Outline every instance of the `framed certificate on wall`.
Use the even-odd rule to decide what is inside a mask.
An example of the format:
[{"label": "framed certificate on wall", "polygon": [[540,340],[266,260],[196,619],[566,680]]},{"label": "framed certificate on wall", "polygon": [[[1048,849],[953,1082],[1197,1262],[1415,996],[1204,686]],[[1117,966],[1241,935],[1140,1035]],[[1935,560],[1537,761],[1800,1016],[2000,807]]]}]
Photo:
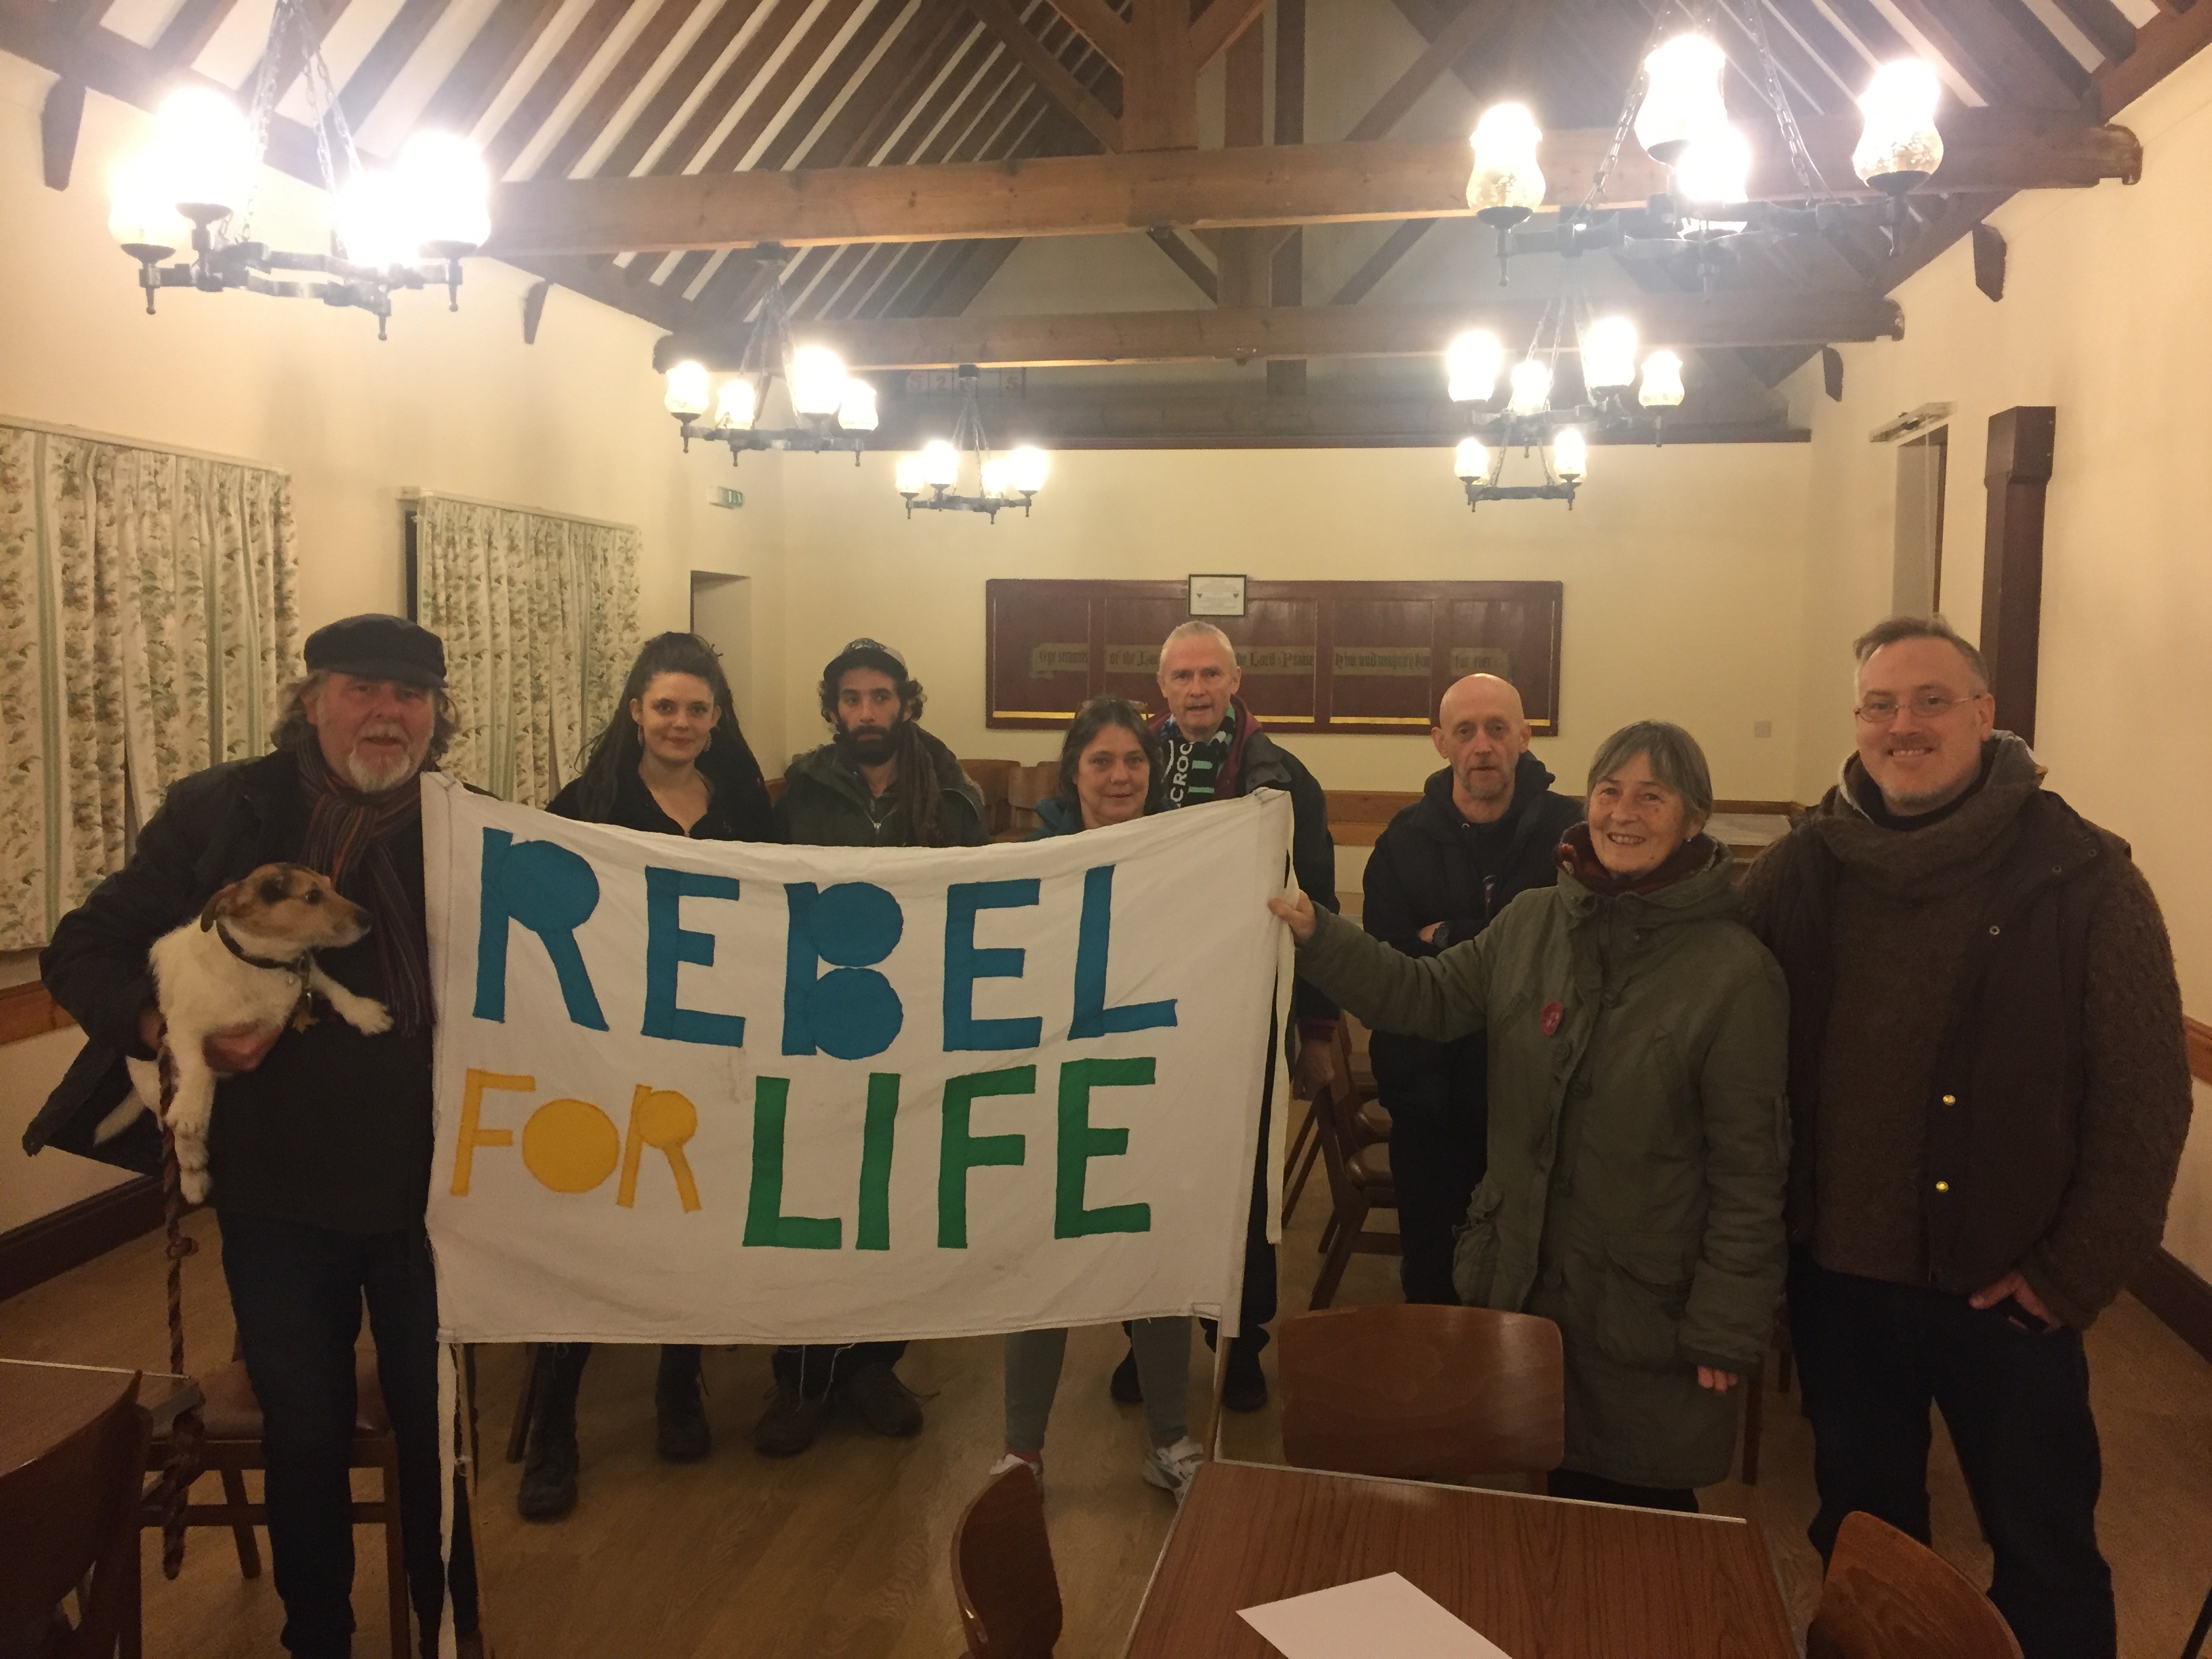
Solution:
[{"label": "framed certificate on wall", "polygon": [[[1090,696],[1121,695],[1152,713],[1161,707],[1156,678],[1159,646],[1172,628],[1200,614],[1220,625],[1237,648],[1244,702],[1274,730],[1356,734],[1426,732],[1444,688],[1470,672],[1495,672],[1519,689],[1535,735],[1558,735],[1563,584],[1540,581],[1275,582],[1196,575],[1181,582],[1001,579],[987,582],[987,725],[1000,729],[1062,727]],[[1193,601],[1226,602],[1209,584],[1226,581],[1242,588],[1240,609],[1200,612]]]},{"label": "framed certificate on wall", "polygon": [[1187,611],[1192,618],[1241,617],[1246,614],[1247,597],[1247,578],[1243,575],[1190,575],[1187,580]]}]

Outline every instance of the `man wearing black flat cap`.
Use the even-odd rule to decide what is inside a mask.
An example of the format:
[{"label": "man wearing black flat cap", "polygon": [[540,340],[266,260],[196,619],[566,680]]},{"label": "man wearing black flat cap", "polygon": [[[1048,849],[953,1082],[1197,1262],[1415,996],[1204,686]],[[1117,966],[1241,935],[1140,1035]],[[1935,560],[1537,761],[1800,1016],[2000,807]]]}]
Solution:
[{"label": "man wearing black flat cap", "polygon": [[[178,781],[142,831],[133,859],[59,923],[40,963],[46,987],[88,1032],[87,1048],[26,1135],[26,1146],[88,1150],[89,1129],[129,1089],[123,1056],[151,1057],[163,1035],[146,955],[155,939],[196,916],[213,893],[267,862],[294,861],[320,872],[374,916],[366,939],[318,957],[332,977],[392,1011],[392,1029],[372,1037],[329,1014],[272,1035],[246,1028],[208,1038],[207,1059],[222,1074],[210,1138],[211,1194],[240,1346],[264,1425],[268,1520],[276,1584],[285,1607],[284,1646],[299,1659],[345,1659],[352,1631],[353,1533],[347,1465],[356,1407],[354,1352],[364,1297],[375,1343],[379,1391],[398,1442],[403,1540],[422,1652],[434,1655],[447,1573],[441,1550],[435,1289],[423,1222],[432,1149],[432,1007],[427,951],[418,772],[434,765],[456,730],[439,637],[398,617],[364,614],[324,626],[306,641],[306,676],[285,690],[270,755],[217,765]],[[475,1648],[476,1583],[463,1510],[450,1563],[455,1628]],[[152,1121],[143,1115],[112,1146],[157,1161]]]}]

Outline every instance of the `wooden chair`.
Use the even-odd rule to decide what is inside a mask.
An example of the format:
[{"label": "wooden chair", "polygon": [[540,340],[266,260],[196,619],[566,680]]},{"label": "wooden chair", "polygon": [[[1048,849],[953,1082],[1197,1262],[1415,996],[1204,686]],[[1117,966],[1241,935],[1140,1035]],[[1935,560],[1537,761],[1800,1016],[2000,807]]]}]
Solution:
[{"label": "wooden chair", "polygon": [[1008,801],[1008,787],[1012,775],[1021,763],[1010,760],[982,759],[963,759],[962,767],[982,795],[984,805],[984,821],[987,830],[994,837],[1011,833],[1011,807]]},{"label": "wooden chair", "polygon": [[[137,1403],[140,1376],[134,1371],[94,1419],[44,1454],[0,1477],[0,1632],[11,1635],[47,1625],[42,1640],[30,1650],[46,1659],[110,1659],[135,1601],[138,1546],[133,1513],[149,1433],[149,1419]],[[59,1609],[72,1591],[79,1596],[80,1620],[72,1628]]]},{"label": "wooden chair", "polygon": [[[1347,1015],[1340,1019],[1336,1041],[1336,1059],[1339,1075],[1349,1079],[1358,1105],[1354,1121],[1363,1145],[1387,1145],[1390,1132],[1389,1112],[1379,1103],[1372,1068],[1353,1050],[1350,1038],[1352,1019]],[[1320,1154],[1316,1103],[1310,1102],[1288,1149],[1282,1220],[1288,1225]],[[1327,1249],[1328,1230],[1325,1228],[1322,1248]]]},{"label": "wooden chair", "polygon": [[1323,1261],[1309,1307],[1316,1310],[1328,1306],[1353,1254],[1401,1255],[1402,1247],[1396,1231],[1369,1231],[1364,1224],[1372,1210],[1395,1210],[1395,1195],[1387,1144],[1365,1143],[1358,1125],[1358,1108],[1348,1078],[1340,1066],[1337,1078],[1313,1102],[1317,1138],[1330,1188],[1332,1212],[1322,1234]]},{"label": "wooden chair", "polygon": [[1564,1455],[1564,1376],[1561,1340],[1557,1326],[1544,1317],[1482,1309],[1419,1305],[1380,1305],[1304,1314],[1286,1320],[1279,1331],[1283,1439],[1286,1459],[1293,1466],[1407,1479],[1455,1482],[1501,1474],[1539,1475],[1557,1467]]},{"label": "wooden chair", "polygon": [[[1754,1486],[1758,1483],[1763,1437],[1765,1365],[1763,1355],[1760,1367],[1744,1379],[1745,1389],[1741,1455],[1741,1478],[1746,1485]],[[1770,1346],[1775,1356],[1777,1392],[1786,1395],[1791,1390],[1794,1356],[1786,1305],[1778,1314],[1777,1322]]]},{"label": "wooden chair", "polygon": [[1038,827],[1040,821],[1035,809],[1039,802],[1051,796],[1058,786],[1058,763],[1043,762],[1027,766],[1015,766],[1007,775],[1006,798],[1009,805],[1009,830],[1024,837]]},{"label": "wooden chair", "polygon": [[957,1524],[951,1550],[951,1582],[970,1659],[1049,1659],[1062,1629],[1062,1607],[1043,1515],[1040,1484],[1027,1468],[1017,1468],[998,1476],[969,1504]]},{"label": "wooden chair", "polygon": [[[242,1577],[258,1577],[262,1565],[254,1528],[266,1524],[266,1504],[249,1501],[243,1472],[264,1469],[261,1412],[241,1360],[196,1379],[204,1398],[201,1467],[221,1478],[223,1502],[188,1504],[185,1516],[187,1527],[228,1527],[233,1534]],[[381,1398],[373,1349],[356,1352],[357,1402],[349,1467],[379,1471],[379,1497],[352,1503],[353,1522],[383,1527],[392,1659],[410,1659],[413,1649],[401,1529],[397,1442]],[[166,1437],[154,1442],[145,1459],[146,1468],[157,1474],[165,1467],[169,1449]],[[162,1525],[159,1504],[141,1502],[141,1525],[155,1530]],[[135,1626],[125,1632],[123,1659],[139,1659],[138,1633]]]},{"label": "wooden chair", "polygon": [[2021,1659],[2021,1650],[2002,1615],[1980,1591],[1934,1551],[1870,1515],[1856,1511],[1844,1517],[1830,1560],[1818,1609],[1808,1633],[1807,1659]]}]

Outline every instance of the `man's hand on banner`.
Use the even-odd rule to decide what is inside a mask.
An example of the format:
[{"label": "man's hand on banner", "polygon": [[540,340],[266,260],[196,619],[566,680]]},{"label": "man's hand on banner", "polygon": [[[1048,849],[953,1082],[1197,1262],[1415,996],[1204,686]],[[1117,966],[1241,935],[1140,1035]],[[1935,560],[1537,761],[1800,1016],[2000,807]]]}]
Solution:
[{"label": "man's hand on banner", "polygon": [[1291,899],[1270,898],[1267,902],[1268,908],[1289,925],[1294,939],[1302,945],[1311,939],[1316,923],[1314,908],[1310,900],[1302,890],[1294,890]]}]

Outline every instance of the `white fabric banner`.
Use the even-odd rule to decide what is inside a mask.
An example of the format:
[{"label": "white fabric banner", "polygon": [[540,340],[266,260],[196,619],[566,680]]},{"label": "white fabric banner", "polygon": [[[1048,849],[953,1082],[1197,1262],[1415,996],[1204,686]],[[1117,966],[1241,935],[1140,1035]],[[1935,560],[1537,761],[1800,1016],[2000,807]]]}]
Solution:
[{"label": "white fabric banner", "polygon": [[572,822],[470,793],[447,776],[425,775],[423,820],[430,951],[438,1003],[435,1149],[428,1213],[447,1340],[754,1342],[945,1337],[1201,1311],[1234,1327],[1272,1013],[1279,1030],[1290,991],[1287,934],[1263,904],[1285,885],[1291,804],[1275,791],[1066,837],[973,849],[843,849],[696,842]]}]

